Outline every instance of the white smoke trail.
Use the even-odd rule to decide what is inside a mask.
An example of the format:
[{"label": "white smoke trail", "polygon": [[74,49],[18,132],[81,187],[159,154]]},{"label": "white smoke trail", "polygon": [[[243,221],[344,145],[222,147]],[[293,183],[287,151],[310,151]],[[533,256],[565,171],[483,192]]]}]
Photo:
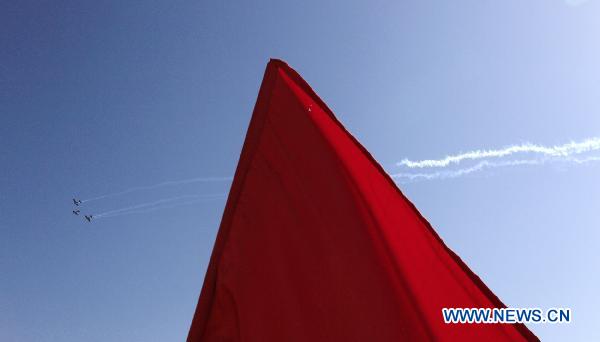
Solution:
[{"label": "white smoke trail", "polygon": [[571,142],[563,145],[549,146],[538,145],[529,143],[509,146],[501,149],[491,150],[476,150],[449,156],[441,159],[433,159],[414,161],[404,159],[396,164],[399,166],[404,166],[410,168],[443,168],[453,164],[458,164],[465,160],[489,159],[506,157],[518,153],[529,153],[540,154],[549,157],[566,157],[587,152],[600,150],[600,137],[593,137],[580,142]]},{"label": "white smoke trail", "polygon": [[192,198],[201,199],[213,199],[225,196],[224,194],[215,194],[211,195],[190,195],[180,196],[158,200],[156,201],[144,203],[123,208],[112,210],[105,212],[97,214],[92,215],[94,219],[104,218],[118,215],[119,214],[133,210],[152,207],[157,206],[161,204],[174,202],[179,200]]},{"label": "white smoke trail", "polygon": [[389,175],[394,179],[403,180],[407,183],[422,180],[447,179],[461,177],[487,169],[526,165],[539,165],[552,162],[570,162],[578,164],[585,164],[591,162],[600,161],[600,156],[590,156],[582,158],[567,156],[568,157],[546,158],[530,159],[501,161],[497,162],[486,160],[480,162],[470,167],[454,170],[447,170],[425,173],[397,173]]},{"label": "white smoke trail", "polygon": [[580,158],[576,158],[574,157],[568,158],[568,161],[571,161],[578,164],[584,164],[590,162],[596,161],[600,161],[600,156],[588,156],[590,157]]},{"label": "white smoke trail", "polygon": [[[135,214],[140,214],[147,213],[159,210],[168,209],[188,205],[200,202],[212,198],[199,198],[189,201],[181,202],[173,203],[175,204],[159,205],[153,206],[136,210],[134,209],[117,213],[106,215],[98,218],[108,218],[126,215]],[[221,197],[225,197],[224,193]]]},{"label": "white smoke trail", "polygon": [[499,162],[495,162],[484,160],[473,166],[456,170],[449,170],[424,173],[396,173],[391,175],[392,178],[401,179],[406,179],[410,181],[419,180],[425,180],[442,179],[455,178],[463,176],[490,168],[524,165],[535,165],[542,164],[544,161],[540,159],[531,159],[527,160],[515,160]]},{"label": "white smoke trail", "polygon": [[217,182],[228,181],[232,180],[232,177],[199,177],[187,179],[171,181],[167,181],[151,185],[134,187],[121,191],[107,194],[82,200],[82,203],[103,199],[110,198],[139,191],[145,190],[149,190],[159,188],[166,186],[170,186],[203,182]]}]

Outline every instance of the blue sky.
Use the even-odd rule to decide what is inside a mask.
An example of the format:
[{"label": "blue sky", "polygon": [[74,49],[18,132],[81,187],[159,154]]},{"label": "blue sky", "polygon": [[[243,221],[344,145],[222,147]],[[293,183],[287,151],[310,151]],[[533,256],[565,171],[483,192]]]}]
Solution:
[{"label": "blue sky", "polygon": [[[597,1],[471,1],[447,2],[421,1],[348,3],[337,1],[207,3],[186,1],[153,1],[137,2],[25,1],[0,3],[0,341],[182,341],[187,334],[224,204],[224,196],[160,210],[104,218],[89,224],[71,214],[71,196],[88,198],[133,187],[198,177],[227,177],[233,174],[265,66],[270,57],[282,58],[303,75],[348,128],[390,173],[401,171],[395,164],[403,158],[426,159],[478,148],[497,148],[522,141],[551,145],[600,135],[600,47],[598,43],[600,6]],[[530,328],[544,340],[599,340],[599,257],[600,163],[582,165],[545,165],[495,169],[459,178],[402,184],[401,188],[448,243],[509,307],[572,307],[574,321],[568,325],[535,325]],[[83,211],[97,213],[179,196],[228,193],[229,180],[164,186],[87,203]]]}]

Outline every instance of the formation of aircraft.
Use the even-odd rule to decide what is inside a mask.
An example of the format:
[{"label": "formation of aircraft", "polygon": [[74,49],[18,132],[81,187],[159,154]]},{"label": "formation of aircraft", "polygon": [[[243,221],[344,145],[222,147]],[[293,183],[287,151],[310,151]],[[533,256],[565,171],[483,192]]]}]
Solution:
[{"label": "formation of aircraft", "polygon": [[[72,198],[72,201],[75,206],[74,210],[72,210],[72,213],[77,216],[79,216],[81,212],[79,208],[78,208],[82,203],[82,201],[81,200],[76,198]],[[91,223],[93,216],[94,215],[90,214],[88,215],[84,215],[85,220],[86,220]]]}]

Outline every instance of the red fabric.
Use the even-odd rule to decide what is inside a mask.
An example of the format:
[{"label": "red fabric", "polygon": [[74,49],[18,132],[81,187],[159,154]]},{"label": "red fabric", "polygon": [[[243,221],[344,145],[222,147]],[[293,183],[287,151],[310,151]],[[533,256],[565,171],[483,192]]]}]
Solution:
[{"label": "red fabric", "polygon": [[445,307],[504,307],[501,302],[440,238],[366,150],[342,126],[323,102],[297,73],[282,61],[272,60],[267,68],[236,172],[188,338],[188,342],[205,341],[397,341],[452,340],[463,341],[538,340],[524,325],[480,324],[444,324],[441,309]]}]

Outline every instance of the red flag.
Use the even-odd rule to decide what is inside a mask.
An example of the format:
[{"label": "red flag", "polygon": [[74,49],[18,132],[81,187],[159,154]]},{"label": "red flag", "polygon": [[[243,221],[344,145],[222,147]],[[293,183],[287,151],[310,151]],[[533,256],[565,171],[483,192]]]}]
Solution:
[{"label": "red flag", "polygon": [[226,206],[188,338],[188,342],[205,341],[395,341],[452,340],[467,341],[538,340],[523,324],[444,324],[442,307],[505,307],[500,301],[442,240],[369,153],[341,124],[323,102],[299,75],[282,61],[272,59],[267,67]]}]

